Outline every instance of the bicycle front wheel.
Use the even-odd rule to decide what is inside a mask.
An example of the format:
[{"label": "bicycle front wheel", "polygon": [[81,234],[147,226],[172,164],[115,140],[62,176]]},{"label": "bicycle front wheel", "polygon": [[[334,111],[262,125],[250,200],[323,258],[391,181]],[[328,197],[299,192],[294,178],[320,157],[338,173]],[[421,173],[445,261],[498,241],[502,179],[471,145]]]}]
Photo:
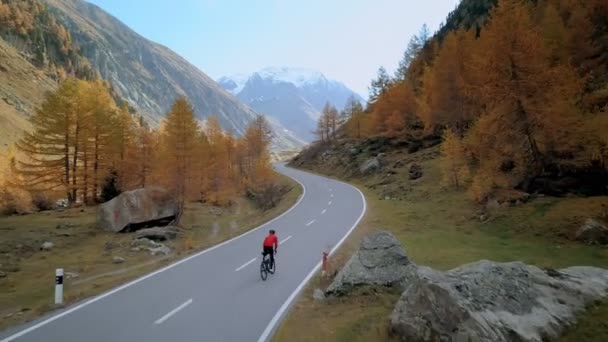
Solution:
[{"label": "bicycle front wheel", "polygon": [[260,272],[261,278],[264,282],[266,280],[268,276],[268,272],[266,268],[266,266],[264,260],[263,260],[260,267]]}]

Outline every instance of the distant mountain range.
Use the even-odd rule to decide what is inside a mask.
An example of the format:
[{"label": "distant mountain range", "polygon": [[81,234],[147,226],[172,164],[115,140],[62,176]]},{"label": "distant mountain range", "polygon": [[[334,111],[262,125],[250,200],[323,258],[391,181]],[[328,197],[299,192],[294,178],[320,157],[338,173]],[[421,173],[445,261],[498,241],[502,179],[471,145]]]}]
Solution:
[{"label": "distant mountain range", "polygon": [[357,100],[364,102],[361,97],[342,83],[328,78],[318,71],[299,68],[277,67],[269,67],[250,74],[239,74],[218,78],[219,85],[257,112],[263,113],[275,119],[298,137],[308,142],[313,140],[317,121],[324,105],[329,102],[341,110],[349,97],[354,96]]},{"label": "distant mountain range", "polygon": [[[52,72],[42,64],[73,65],[63,60],[59,61],[56,53],[38,42],[58,41],[54,35],[55,30],[48,29],[48,23],[58,22],[71,37],[60,41],[69,45],[70,56],[79,55],[71,59],[90,63],[91,70],[110,82],[116,93],[153,124],[159,124],[177,96],[184,95],[192,102],[197,117],[202,120],[215,114],[224,128],[238,135],[243,133],[247,125],[257,113],[217,85],[215,81],[170,49],[146,39],[97,6],[81,0],[9,0],[13,2],[23,2],[32,8],[40,9],[39,2],[47,5],[43,14],[31,13],[19,14],[30,16],[42,39],[32,34],[31,37],[17,38],[10,31],[0,30],[0,67],[0,78],[8,81],[0,87],[0,98],[5,99],[1,105],[4,109],[0,114],[0,132],[11,131],[15,128],[28,129],[27,118],[41,101],[41,94],[56,87],[56,83],[47,77]],[[305,142],[297,138],[276,119],[269,118],[275,133],[273,148],[277,150],[287,150],[301,147]],[[16,139],[16,135],[0,140],[1,145],[9,144]],[[18,74],[30,69],[43,71],[37,74],[30,70],[26,78]],[[45,58],[45,63],[38,62],[36,58]]]}]

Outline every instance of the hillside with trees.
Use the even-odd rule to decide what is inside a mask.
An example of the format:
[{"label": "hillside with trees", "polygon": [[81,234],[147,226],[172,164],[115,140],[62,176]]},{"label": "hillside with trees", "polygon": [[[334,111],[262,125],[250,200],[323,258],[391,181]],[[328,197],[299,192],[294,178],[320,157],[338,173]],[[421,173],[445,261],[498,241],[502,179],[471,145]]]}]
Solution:
[{"label": "hillside with trees", "polygon": [[443,150],[445,174],[461,174],[460,180],[450,185],[467,188],[472,199],[484,203],[496,190],[513,189],[557,195],[574,192],[589,195],[608,194],[608,53],[608,3],[602,0],[580,1],[530,1],[504,0],[494,5],[496,1],[463,1],[435,36],[429,39],[426,29],[412,39],[395,76],[391,78],[382,67],[372,82],[368,107],[349,114],[342,130],[347,137],[353,140],[382,138],[417,146],[423,141],[436,140],[441,137],[448,142]]},{"label": "hillside with trees", "polygon": [[[603,235],[608,229],[608,4],[605,0],[463,0],[434,36],[425,27],[411,39],[394,76],[381,67],[371,84],[368,105],[339,113],[337,129],[333,129],[334,112],[330,105],[318,123],[317,142],[293,158],[290,165],[349,181],[366,195],[368,212],[345,248],[331,258],[326,276],[313,280],[277,333],[276,341],[289,341],[292,336],[302,336],[307,340],[391,341],[412,339],[391,324],[401,312],[412,313],[411,327],[425,332],[413,340],[455,339],[464,330],[445,315],[457,302],[434,302],[444,290],[429,283],[419,287],[409,282],[408,292],[371,285],[355,287],[350,294],[335,299],[330,292],[331,287],[347,278],[344,272],[361,272],[357,264],[368,252],[369,235],[388,230],[405,246],[407,255],[415,264],[455,273],[480,260],[529,263],[560,278],[557,268],[576,265],[606,267],[608,260]],[[558,341],[605,341],[608,337],[605,322],[608,316],[608,304],[599,302],[558,333],[541,337]],[[453,293],[468,293],[467,301],[476,299],[468,286],[457,280]],[[537,339],[514,332],[503,340]],[[404,309],[403,303],[418,303]],[[492,289],[500,285],[491,280]],[[469,325],[471,315],[463,319]]]},{"label": "hillside with trees", "polygon": [[49,95],[31,119],[32,131],[25,134],[9,158],[5,172],[2,205],[4,211],[27,212],[32,201],[23,201],[24,193],[36,197],[67,198],[70,203],[94,204],[109,200],[119,192],[154,185],[162,185],[183,201],[199,201],[216,205],[228,205],[238,196],[246,194],[262,206],[271,207],[284,189],[278,188],[270,162],[271,127],[263,116],[256,117],[247,128],[244,135],[238,138],[222,128],[217,118],[211,117],[203,128],[195,117],[192,106],[186,98],[177,98],[158,130],[150,128],[142,118],[132,115],[126,106],[118,106],[113,99],[107,83],[99,80],[87,81],[67,78],[56,91]]}]

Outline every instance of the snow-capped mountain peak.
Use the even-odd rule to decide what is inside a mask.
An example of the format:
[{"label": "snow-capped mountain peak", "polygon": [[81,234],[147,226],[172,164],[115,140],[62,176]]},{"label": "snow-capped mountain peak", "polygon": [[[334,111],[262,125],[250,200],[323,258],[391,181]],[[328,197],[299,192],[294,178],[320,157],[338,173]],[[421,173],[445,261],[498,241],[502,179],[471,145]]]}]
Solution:
[{"label": "snow-capped mountain peak", "polygon": [[363,99],[343,84],[337,81],[327,79],[321,72],[303,68],[279,67],[268,67],[249,74],[238,74],[218,79],[219,85],[256,111],[277,119],[281,124],[305,141],[312,141],[317,120],[325,104],[329,102],[341,110],[349,98],[353,97],[362,103]]}]

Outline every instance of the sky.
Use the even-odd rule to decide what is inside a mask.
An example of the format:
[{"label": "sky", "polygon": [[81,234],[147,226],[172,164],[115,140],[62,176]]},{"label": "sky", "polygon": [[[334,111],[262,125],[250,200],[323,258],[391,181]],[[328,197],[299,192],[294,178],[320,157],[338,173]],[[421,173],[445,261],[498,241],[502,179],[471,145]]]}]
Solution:
[{"label": "sky", "polygon": [[367,98],[369,84],[380,66],[384,66],[390,73],[394,72],[411,36],[417,33],[423,24],[427,24],[432,32],[436,30],[449,12],[455,8],[460,0],[171,0],[89,0],[118,18],[144,37],[169,47],[213,78],[239,73],[249,73],[270,66],[302,67],[317,70],[329,77],[345,83],[349,87]]}]

